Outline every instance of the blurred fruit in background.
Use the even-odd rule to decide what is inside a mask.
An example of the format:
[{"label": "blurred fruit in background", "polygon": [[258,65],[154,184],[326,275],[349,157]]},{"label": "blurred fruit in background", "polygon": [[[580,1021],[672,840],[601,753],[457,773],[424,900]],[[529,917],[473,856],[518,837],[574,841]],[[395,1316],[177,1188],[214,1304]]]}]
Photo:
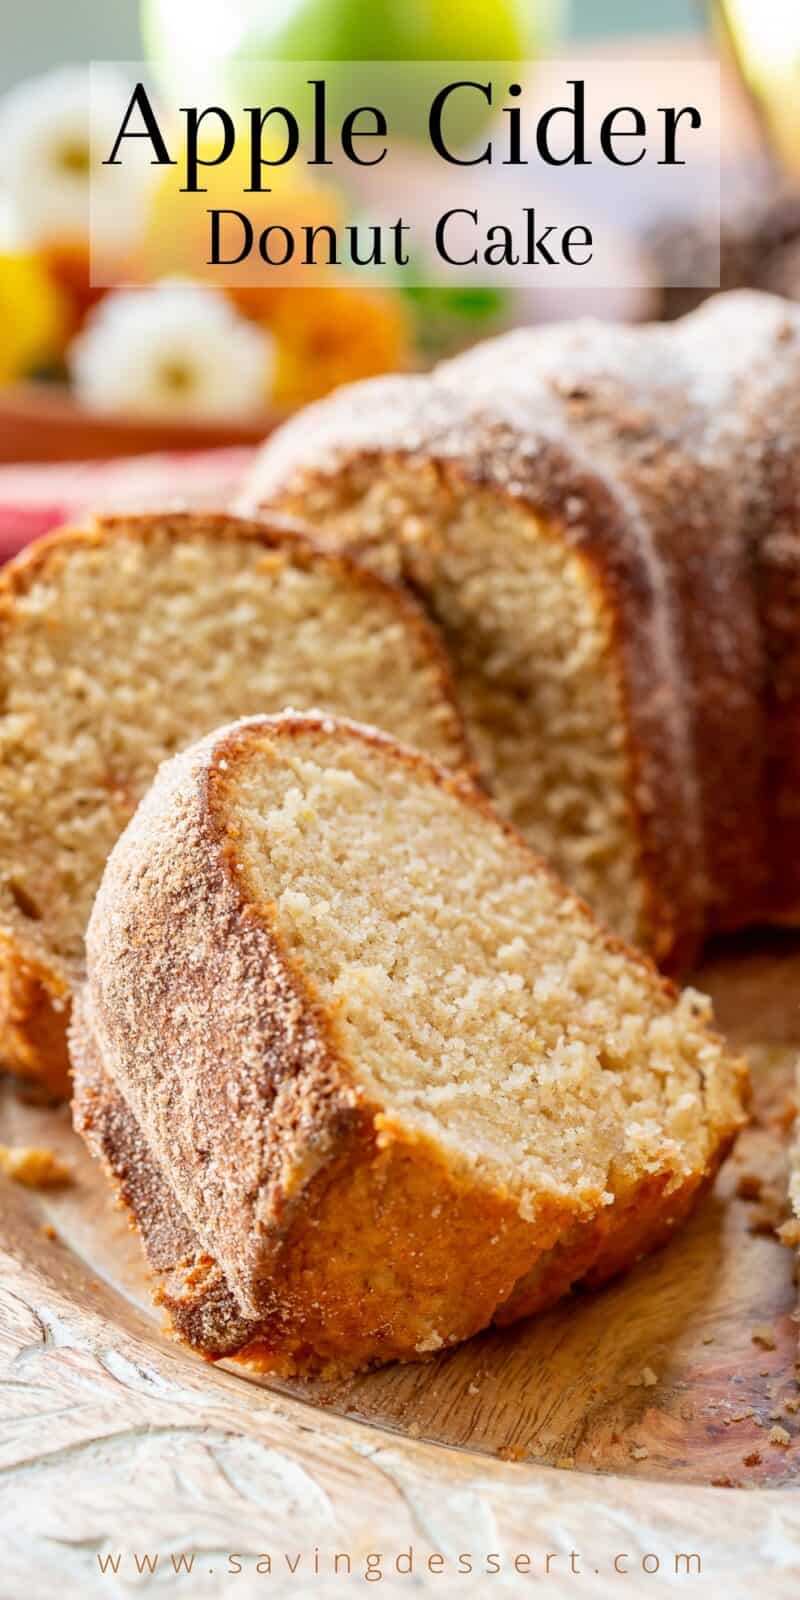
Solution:
[{"label": "blurred fruit in background", "polygon": [[[68,379],[78,403],[98,411],[159,418],[242,417],[304,404],[346,381],[413,367],[472,341],[507,318],[512,296],[504,291],[457,287],[413,288],[388,272],[348,281],[335,267],[315,267],[313,286],[291,286],[281,268],[268,268],[261,283],[253,283],[253,259],[226,265],[224,290],[208,270],[209,210],[246,211],[256,237],[274,222],[295,236],[306,226],[339,230],[357,216],[359,201],[346,172],[320,175],[301,161],[271,169],[267,193],[250,192],[247,140],[238,142],[226,162],[203,168],[203,194],[181,192],[181,165],[157,166],[147,139],[127,141],[123,176],[104,162],[116,139],[132,90],[122,67],[61,67],[20,83],[0,98],[0,212],[11,224],[0,236],[0,317],[4,331],[0,384],[30,376]],[[550,42],[565,0],[386,0],[225,0],[142,0],[145,37],[165,86],[191,85],[194,105],[207,93],[234,109],[292,80],[308,93],[298,59],[325,61],[334,106],[337,93],[358,104],[358,86],[341,62],[355,61],[527,60]],[[405,78],[389,122],[394,135],[418,132],[428,118],[424,80],[410,96]],[[168,107],[158,108],[171,155],[181,157]],[[373,97],[391,92],[397,74],[387,74]],[[430,85],[441,86],[441,72],[432,64]]]},{"label": "blurred fruit in background", "polygon": [[800,175],[800,3],[796,0],[715,0],[714,9],[719,26],[726,37],[737,65],[760,111],[768,142],[789,172]]},{"label": "blurred fruit in background", "polygon": [[[223,20],[213,0],[142,0],[142,28],[147,50],[171,94],[191,84],[193,93],[234,95],[243,104],[293,103],[305,78],[292,70],[291,62],[331,63],[325,75],[334,117],[365,98],[378,98],[394,135],[418,139],[426,137],[428,104],[442,81],[433,69],[426,73],[424,62],[506,61],[516,63],[537,58],[551,44],[564,17],[566,0],[380,0],[227,0]],[[379,95],[368,93],[370,76],[335,70],[337,63],[415,61],[414,94],[387,74]],[[450,127],[452,136],[464,142],[475,135],[486,120],[487,110],[476,96],[459,103],[458,124]]]},{"label": "blurred fruit in background", "polygon": [[[370,86],[374,73],[365,70],[363,78],[339,63],[406,60],[421,62],[530,59],[551,43],[566,11],[562,0],[422,0],[230,0],[221,16],[215,4],[193,0],[142,0],[143,36],[163,85],[172,97],[190,89],[193,97],[220,95],[228,105],[288,103],[300,106],[307,74],[292,62],[325,62],[330,116],[356,105],[364,94],[385,106],[393,132],[425,137],[429,100],[442,78],[432,66],[429,83],[415,78],[415,94],[409,96],[405,82],[391,105],[387,103],[393,74]],[[278,271],[263,288],[246,284],[253,267],[245,263],[237,286],[235,269],[228,269],[229,291],[246,314],[267,324],[276,339],[276,401],[298,406],[338,383],[409,365],[437,356],[491,330],[507,313],[512,296],[500,290],[452,288],[355,288],[335,283],[335,273],[321,270],[322,286],[282,290]],[[207,206],[225,205],[226,175],[210,169],[203,179],[210,191],[193,208],[197,238],[186,239],[183,263],[173,235],[178,208],[171,203],[179,180],[167,175],[160,183],[145,246],[145,269],[171,270],[198,259],[198,239],[207,237]],[[248,196],[248,210],[259,228],[278,216],[283,223],[341,221],[345,197],[336,201],[330,188],[279,170],[270,173],[274,195]],[[469,101],[469,120],[449,132],[463,140],[476,134],[485,114],[478,98]]]},{"label": "blurred fruit in background", "polygon": [[[303,225],[338,227],[344,216],[343,199],[330,183],[319,182],[303,163],[274,168],[269,177],[270,188],[262,193],[248,193],[250,181],[249,153],[244,139],[238,141],[225,164],[203,168],[201,193],[182,192],[185,155],[176,147],[177,165],[158,169],[137,253],[139,274],[145,279],[178,273],[212,280],[220,271],[206,264],[209,250],[209,209],[244,209],[257,236],[265,227],[276,223],[298,232]],[[259,267],[257,256],[255,265],[249,260],[225,266],[225,286],[257,316],[289,274],[278,266],[270,270],[268,283],[252,284]],[[232,259],[240,247],[241,231],[233,218],[229,241],[223,225],[222,236],[224,253]],[[201,158],[212,160],[220,145],[210,139],[201,150]]]},{"label": "blurred fruit in background", "polygon": [[[335,268],[315,267],[313,285],[302,287],[291,283],[293,268],[273,268],[261,284],[253,283],[254,264],[248,260],[225,269],[225,292],[243,314],[269,333],[276,349],[271,399],[282,408],[294,407],[321,396],[337,384],[409,366],[414,361],[413,326],[402,292],[337,283]],[[195,195],[180,194],[181,166],[163,169],[154,193],[141,247],[140,260],[144,278],[178,271],[211,280],[215,269],[202,266],[208,247],[208,208],[235,204],[237,193],[248,189],[249,156],[243,142],[223,167],[210,167],[203,177],[206,192]],[[345,197],[329,183],[317,182],[306,167],[278,168],[270,176],[270,192],[246,195],[247,214],[257,232],[275,222],[298,234],[302,226],[340,226],[345,217]]]},{"label": "blurred fruit in background", "polygon": [[[102,162],[102,151],[114,141],[126,80],[111,67],[61,67],[18,84],[0,100],[0,191],[14,236],[29,253],[35,252],[41,274],[45,272],[60,293],[62,349],[103,291],[91,285],[89,240],[91,184],[93,245],[107,271],[126,271],[132,246],[141,229],[153,172],[142,155],[133,154],[123,187],[109,175]],[[90,138],[90,104],[95,143]]]},{"label": "blurred fruit in background", "polygon": [[0,383],[9,382],[35,369],[49,366],[56,362],[62,350],[68,321],[68,310],[63,296],[36,255],[25,251],[0,249]]},{"label": "blurred fruit in background", "polygon": [[269,325],[276,342],[275,398],[282,406],[295,407],[318,398],[340,384],[406,368],[413,362],[412,325],[401,295],[376,289],[362,289],[333,285],[289,290],[277,300]]}]

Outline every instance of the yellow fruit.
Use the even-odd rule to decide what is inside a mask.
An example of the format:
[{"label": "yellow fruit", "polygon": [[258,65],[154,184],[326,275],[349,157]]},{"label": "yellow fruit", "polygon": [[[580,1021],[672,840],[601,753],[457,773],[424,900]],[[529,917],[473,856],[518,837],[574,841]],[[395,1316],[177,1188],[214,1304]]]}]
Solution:
[{"label": "yellow fruit", "polygon": [[0,327],[3,331],[0,347],[0,382],[8,382],[25,375],[53,360],[61,353],[67,321],[65,306],[61,295],[37,256],[20,252],[0,252]]},{"label": "yellow fruit", "polygon": [[341,384],[409,367],[412,360],[410,323],[400,295],[376,289],[364,289],[333,285],[324,287],[288,289],[276,300],[268,325],[278,347],[272,397],[279,404],[294,408],[318,398]]},{"label": "yellow fruit", "polygon": [[[181,192],[183,157],[175,167],[166,167],[153,192],[142,243],[138,274],[146,280],[181,273],[233,291],[269,292],[291,278],[291,270],[261,264],[256,250],[239,265],[210,266],[211,210],[239,210],[252,222],[255,238],[269,224],[280,224],[297,234],[304,225],[340,224],[341,210],[338,195],[298,167],[274,168],[270,176],[271,192],[247,193],[251,178],[245,138],[240,139],[226,162],[203,169],[202,181],[206,192],[196,194]],[[202,154],[210,160],[217,151],[210,143]]]}]

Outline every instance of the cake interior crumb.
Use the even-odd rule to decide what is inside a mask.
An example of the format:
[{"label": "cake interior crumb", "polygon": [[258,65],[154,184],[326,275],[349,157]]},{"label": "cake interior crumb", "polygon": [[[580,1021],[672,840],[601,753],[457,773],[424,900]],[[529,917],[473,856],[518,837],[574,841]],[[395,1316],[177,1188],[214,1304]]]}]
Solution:
[{"label": "cake interior crumb", "polygon": [[407,1127],[445,1144],[452,1159],[517,1193],[521,1216],[532,1217],[545,1194],[566,1195],[591,1209],[613,1204],[616,1193],[650,1173],[667,1172],[673,1186],[705,1165],[717,1137],[718,1118],[736,1117],[734,1082],[722,1044],[708,1029],[709,1003],[690,989],[678,999],[623,948],[609,944],[597,926],[490,814],[439,783],[381,746],[307,730],[289,747],[253,738],[225,784],[246,888],[254,903],[269,906],[282,946],[335,1022],[338,1044],[363,1088]]}]

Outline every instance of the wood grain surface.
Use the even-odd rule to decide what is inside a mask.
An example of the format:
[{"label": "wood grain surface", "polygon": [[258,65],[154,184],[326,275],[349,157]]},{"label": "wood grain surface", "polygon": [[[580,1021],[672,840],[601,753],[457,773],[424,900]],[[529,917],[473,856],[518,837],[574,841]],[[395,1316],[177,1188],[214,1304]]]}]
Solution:
[{"label": "wood grain surface", "polygon": [[[212,1554],[183,1593],[262,1593],[223,1576],[220,1551],[276,1548],[375,1549],[492,1550],[562,1553],[566,1591],[568,1550],[595,1551],[592,1596],[620,1594],[613,1554],[700,1550],[715,1586],[691,1579],[694,1593],[796,1595],[800,1581],[800,1426],[793,1258],[771,1231],[783,1205],[792,1075],[800,1038],[800,940],[788,935],[731,944],[711,957],[700,975],[730,1036],[750,1052],[755,1086],[753,1121],[700,1213],[666,1250],[599,1294],[575,1297],[552,1313],[420,1365],[390,1368],[337,1386],[267,1386],[236,1369],[208,1366],[165,1338],[152,1308],[136,1242],[71,1130],[67,1110],[43,1110],[6,1084],[0,1109],[0,1139],[48,1144],[70,1161],[75,1183],[48,1196],[2,1182],[0,1323],[0,1597],[37,1596],[129,1593],[98,1573],[97,1553],[118,1548],[199,1548]],[[322,1571],[308,1588],[286,1576],[263,1592],[319,1595],[347,1592]],[[484,1593],[464,1577],[454,1587],[422,1571],[412,1592]],[[500,1573],[488,1592],[529,1592],[518,1572]],[[381,1592],[410,1593],[412,1586],[388,1575]],[[775,1425],[790,1435],[789,1446],[769,1442]],[[152,1581],[135,1574],[136,1593]]]}]

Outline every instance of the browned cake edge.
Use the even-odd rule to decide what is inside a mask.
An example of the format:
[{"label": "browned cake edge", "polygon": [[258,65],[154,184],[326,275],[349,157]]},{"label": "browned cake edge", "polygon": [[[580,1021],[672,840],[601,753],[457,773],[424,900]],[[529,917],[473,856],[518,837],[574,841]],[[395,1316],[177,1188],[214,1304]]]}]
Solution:
[{"label": "browned cake edge", "polygon": [[[402,452],[415,462],[458,460],[464,472],[538,510],[543,437],[552,436],[577,469],[581,463],[628,507],[620,537],[646,549],[649,540],[666,581],[673,642],[667,666],[642,648],[642,618],[619,611],[627,730],[637,765],[636,783],[658,813],[643,822],[642,871],[653,896],[673,907],[676,943],[671,955],[663,933],[642,933],[659,962],[674,971],[692,957],[692,944],[715,933],[760,922],[800,921],[800,808],[797,803],[800,713],[800,471],[800,403],[800,315],[796,306],[774,294],[723,294],[677,324],[627,328],[591,321],[517,330],[476,346],[423,377],[372,380],[344,388],[284,425],[265,443],[240,502],[244,507],[302,509],[320,485],[338,483],[373,458],[390,467]],[[690,724],[690,741],[675,740],[676,719],[665,714],[661,740],[696,791],[687,808],[676,805],[638,696],[676,685]],[[608,551],[593,546],[588,542],[603,586]]]},{"label": "browned cake edge", "polygon": [[[346,554],[323,551],[315,546],[308,529],[287,518],[249,519],[228,513],[172,512],[100,517],[89,529],[61,529],[27,546],[0,574],[0,649],[8,628],[13,628],[15,602],[45,572],[50,563],[66,560],[72,550],[109,544],[117,538],[168,536],[174,539],[204,537],[259,543],[266,550],[287,551],[298,566],[325,568],[385,600],[388,596],[407,629],[412,630],[432,671],[436,693],[449,717],[448,736],[452,744],[454,768],[477,776],[458,707],[451,668],[439,635],[406,588],[374,573]],[[0,929],[0,1065],[19,1076],[38,1081],[57,1099],[69,1096],[69,1059],[66,1039],[70,1008],[70,982],[49,963],[39,945],[22,942],[14,929]]]},{"label": "browned cake edge", "polygon": [[[301,1307],[295,1330],[277,1317],[261,1320],[244,1315],[219,1266],[187,1222],[168,1183],[155,1164],[133,1116],[99,1064],[97,1046],[83,1020],[78,997],[71,1030],[75,1126],[101,1164],[140,1241],[153,1278],[153,1299],[165,1312],[169,1330],[211,1361],[234,1355],[261,1371],[286,1376],[320,1372],[333,1375],[392,1360],[422,1359],[438,1349],[433,1340],[428,1351],[399,1343],[402,1330],[384,1323],[370,1328],[370,1306],[359,1302],[360,1327],[349,1326],[346,1345],[338,1345],[335,1326],[321,1331],[303,1323]],[[544,1310],[576,1289],[596,1289],[667,1244],[710,1186],[736,1134],[732,1129],[708,1168],[669,1193],[666,1174],[641,1182],[626,1199],[591,1221],[568,1224],[563,1242],[542,1250],[531,1268],[494,1300],[484,1291],[482,1310],[448,1343],[465,1338],[493,1322],[502,1327]],[[445,1233],[453,1214],[439,1212],[443,1253],[429,1237],[421,1241],[439,1297],[453,1266],[452,1244],[474,1261],[485,1254],[492,1229],[503,1226],[507,1218],[488,1204],[455,1244]],[[412,1162],[393,1160],[379,1180],[386,1192],[410,1181]],[[430,1206],[432,1195],[415,1184],[408,1188],[409,1207]],[[419,1248],[418,1237],[395,1229],[397,1249]],[[339,1209],[342,1232],[353,1222],[346,1192]],[[297,1228],[285,1249],[303,1251],[303,1236]],[[421,1347],[431,1318],[420,1304]],[[342,1235],[332,1231],[331,1248],[341,1249]],[[465,1289],[460,1279],[449,1287],[454,1297]],[[471,1269],[467,1287],[474,1302],[474,1273]],[[408,1289],[419,1300],[423,1291],[415,1284]]]},{"label": "browned cake edge", "polygon": [[[235,841],[220,834],[220,809],[233,767],[251,739],[332,727],[326,718],[289,716],[250,720],[207,740],[166,767],[110,859],[90,927],[88,977],[72,1033],[76,1126],[103,1161],[136,1222],[176,1331],[211,1357],[239,1350],[266,1370],[353,1369],[396,1358],[411,1359],[467,1337],[494,1320],[512,1320],[561,1296],[577,1278],[599,1283],[665,1239],[713,1175],[741,1122],[735,1106],[711,1121],[709,1154],[703,1170],[686,1175],[667,1164],[606,1206],[542,1195],[533,1215],[522,1218],[515,1195],[477,1180],[433,1140],[415,1135],[365,1098],[337,1042],[335,1022],[318,1004],[306,975],[283,952],[268,910],[247,903],[236,868]],[[526,869],[539,862],[477,792],[374,731],[340,722],[347,736],[383,750],[480,809],[519,848]],[[666,994],[674,992],[643,957],[632,955]],[[255,1059],[265,1068],[254,1086],[248,1062]],[[744,1086],[744,1067],[732,1061],[733,1080]]]},{"label": "browned cake edge", "polygon": [[[612,665],[625,715],[622,732],[632,780],[625,797],[633,837],[637,842],[645,913],[641,941],[666,971],[687,970],[703,940],[708,887],[697,776],[692,756],[688,714],[690,695],[679,650],[673,612],[645,524],[626,490],[593,471],[581,453],[545,435],[527,438],[490,419],[473,418],[457,451],[447,436],[439,443],[435,434],[403,449],[394,443],[394,434],[403,435],[401,403],[390,403],[388,379],[385,409],[376,398],[373,427],[386,430],[386,448],[350,440],[358,399],[345,392],[304,412],[304,430],[290,422],[270,444],[248,508],[260,494],[264,514],[314,515],[315,491],[336,482],[346,504],[350,481],[390,469],[396,461],[429,466],[455,493],[465,488],[488,492],[529,512],[581,562],[611,621],[614,656]],[[416,552],[412,550],[402,573],[424,604],[424,587],[414,571]],[[353,544],[352,553],[368,561],[369,547]],[[378,390],[382,379],[353,388]]]}]

